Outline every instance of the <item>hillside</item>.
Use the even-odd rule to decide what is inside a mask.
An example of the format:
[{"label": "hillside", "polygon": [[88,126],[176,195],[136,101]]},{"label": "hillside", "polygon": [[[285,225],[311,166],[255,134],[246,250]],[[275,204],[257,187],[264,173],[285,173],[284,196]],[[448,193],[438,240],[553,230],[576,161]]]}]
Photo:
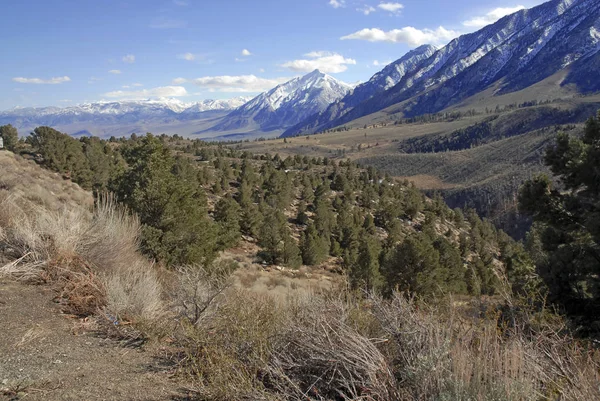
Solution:
[{"label": "hillside", "polygon": [[[90,151],[96,142],[73,139],[47,128],[37,130],[20,151],[40,153],[39,164],[79,180],[85,186],[109,189],[138,216],[127,213],[112,197],[99,196],[92,211],[83,190],[65,180],[75,193],[62,201],[25,200],[17,183],[1,183],[0,247],[4,260],[1,268],[4,318],[23,335],[16,346],[0,343],[11,359],[18,360],[27,372],[0,364],[8,376],[1,393],[8,396],[50,399],[76,395],[92,399],[106,399],[108,390],[118,397],[157,399],[167,396],[214,400],[247,399],[335,399],[340,394],[355,401],[368,394],[373,400],[454,399],[464,394],[479,397],[500,393],[506,399],[530,399],[534,394],[560,392],[568,400],[596,398],[597,364],[586,351],[573,352],[573,338],[563,334],[560,321],[518,300],[523,296],[535,297],[539,281],[523,248],[471,211],[450,210],[439,198],[427,198],[411,185],[349,162],[296,156],[283,159],[180,138],[147,136],[101,144],[111,159],[115,158],[106,145],[123,158],[117,172],[87,180],[87,169],[97,174],[103,158]],[[2,166],[31,166],[24,178],[42,184],[64,179],[7,152],[1,152]],[[82,317],[73,336],[59,310]],[[37,147],[61,140],[71,157],[57,160],[54,146]],[[57,305],[48,308],[48,287],[24,287],[22,283],[39,283],[55,290]],[[111,385],[94,390],[99,370]],[[45,346],[36,363],[27,356],[28,350]],[[61,197],[47,190],[58,186],[43,186],[43,198]],[[482,383],[466,382],[464,375],[480,375]],[[407,297],[396,290],[412,291],[417,298]],[[431,360],[430,368],[422,369],[422,360]],[[575,374],[565,380],[565,366]],[[41,366],[53,357],[52,368]],[[153,382],[150,391],[137,390]],[[510,362],[512,370],[501,369]],[[84,378],[70,374],[80,371]]]}]

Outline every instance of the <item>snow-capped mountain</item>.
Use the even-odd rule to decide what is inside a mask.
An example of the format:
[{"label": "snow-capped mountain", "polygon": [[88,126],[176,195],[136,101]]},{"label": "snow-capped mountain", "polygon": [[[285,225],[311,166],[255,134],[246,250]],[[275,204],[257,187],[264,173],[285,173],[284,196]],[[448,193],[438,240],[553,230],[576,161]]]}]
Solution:
[{"label": "snow-capped mountain", "polygon": [[317,70],[306,75],[293,79],[257,96],[242,106],[229,113],[220,123],[209,130],[214,131],[242,130],[247,128],[251,130],[269,131],[285,129],[303,120],[314,113],[318,113],[326,109],[329,105],[347,94],[353,87]]},{"label": "snow-capped mountain", "polygon": [[198,118],[204,113],[213,112],[226,112],[236,108],[247,102],[249,98],[241,97],[223,100],[215,100],[209,99],[194,103],[186,103],[176,99],[165,98],[161,99],[152,99],[136,101],[120,101],[85,103],[80,105],[62,108],[56,107],[32,108],[16,108],[0,112],[0,124],[12,124],[18,127],[29,127],[42,125],[55,126],[65,126],[75,123],[89,123],[92,127],[99,124],[134,123],[146,119],[173,119],[182,120]]},{"label": "snow-capped mountain", "polygon": [[[333,104],[324,112],[319,115],[314,115],[284,133],[287,137],[305,131],[313,132],[337,126],[398,103],[408,101],[401,107],[405,115],[411,116],[439,111],[481,91],[493,84],[498,86],[497,95],[526,88],[562,70],[567,70],[568,74],[562,85],[575,84],[580,92],[588,92],[600,89],[599,55],[600,45],[600,0],[553,0],[531,9],[521,10],[475,32],[452,40],[449,44],[413,64],[394,84],[385,90],[366,99],[358,94],[358,89],[341,101]],[[390,65],[372,78],[381,81]]]}]

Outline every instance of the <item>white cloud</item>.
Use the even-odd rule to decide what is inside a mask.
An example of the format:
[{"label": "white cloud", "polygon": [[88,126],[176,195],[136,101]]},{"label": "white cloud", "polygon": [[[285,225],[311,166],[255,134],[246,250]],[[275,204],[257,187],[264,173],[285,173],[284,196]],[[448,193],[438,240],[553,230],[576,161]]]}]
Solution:
[{"label": "white cloud", "polygon": [[117,69],[115,69],[107,71],[111,74],[113,74],[117,75],[122,73],[121,71]]},{"label": "white cloud", "polygon": [[290,77],[270,79],[261,78],[254,75],[243,75],[241,76],[209,76],[188,80],[181,78],[177,78],[173,80],[173,84],[181,84],[186,82],[190,82],[198,86],[211,92],[262,92],[271,89],[277,85],[286,82],[290,79]]},{"label": "white cloud", "polygon": [[59,84],[71,81],[71,80],[67,75],[62,77],[53,77],[49,79],[33,78],[16,77],[11,79],[14,82],[26,84]]},{"label": "white cloud", "polygon": [[93,84],[101,79],[98,78],[93,76],[89,78],[88,83],[89,84]]},{"label": "white cloud", "polygon": [[122,88],[124,89],[128,89],[131,87],[128,85],[123,85]]},{"label": "white cloud", "polygon": [[334,8],[346,7],[345,6],[345,0],[329,0],[329,5],[330,5]]},{"label": "white cloud", "polygon": [[497,21],[501,18],[505,16],[521,10],[526,8],[524,6],[520,5],[515,7],[503,8],[497,8],[489,12],[483,16],[479,16],[463,22],[463,25],[467,27],[477,28],[481,28]]},{"label": "white cloud", "polygon": [[196,55],[193,54],[188,52],[188,53],[178,55],[177,58],[189,61],[192,61],[196,59]]},{"label": "white cloud", "polygon": [[386,3],[381,3],[377,6],[378,8],[395,14],[400,12],[404,7],[404,5],[399,3],[393,3],[390,2]]},{"label": "white cloud", "polygon": [[185,88],[181,86],[167,86],[163,87],[160,87],[135,91],[122,91],[120,90],[106,93],[104,96],[109,98],[128,99],[144,99],[158,97],[178,97],[187,96],[188,94]]},{"label": "white cloud", "polygon": [[130,86],[137,87],[141,87],[144,85],[140,83],[134,83]]},{"label": "white cloud", "polygon": [[349,65],[355,65],[356,61],[350,58],[346,58],[339,54],[335,53],[321,51],[311,52],[304,55],[308,59],[303,59],[288,61],[280,66],[296,72],[309,72],[318,69],[323,72],[328,73],[338,73],[346,71]]},{"label": "white cloud", "polygon": [[172,29],[187,28],[187,22],[182,20],[171,19],[165,18],[161,18],[156,20],[150,24],[150,28],[159,29]]},{"label": "white cloud", "polygon": [[135,62],[135,56],[130,54],[126,55],[127,56],[122,57],[122,61],[125,63],[131,64]]},{"label": "white cloud", "polygon": [[392,60],[385,61],[381,62],[377,60],[374,60],[372,64],[372,66],[376,67],[381,66],[386,66],[392,62]]},{"label": "white cloud", "polygon": [[427,29],[421,30],[410,26],[399,29],[395,29],[388,31],[384,31],[378,28],[366,28],[346,36],[341,37],[341,40],[364,40],[372,42],[381,42],[404,43],[410,46],[419,46],[425,44],[443,44],[448,42],[458,36],[459,32],[446,29],[441,26],[435,30]]},{"label": "white cloud", "polygon": [[243,57],[244,56],[251,56],[252,54],[249,50],[245,49],[243,49],[241,53]]},{"label": "white cloud", "polygon": [[375,12],[376,10],[375,8],[371,6],[365,5],[365,6],[355,9],[360,12],[361,12],[365,15],[369,15],[371,13]]},{"label": "white cloud", "polygon": [[264,73],[265,71],[265,69],[264,68],[260,68],[259,71],[259,72]]}]

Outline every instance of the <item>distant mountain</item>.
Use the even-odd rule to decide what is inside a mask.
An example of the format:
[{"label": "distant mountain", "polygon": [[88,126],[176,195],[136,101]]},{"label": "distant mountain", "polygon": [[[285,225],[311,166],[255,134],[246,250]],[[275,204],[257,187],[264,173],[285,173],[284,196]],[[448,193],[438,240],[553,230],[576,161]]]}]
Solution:
[{"label": "distant mountain", "polygon": [[295,133],[300,129],[306,129],[314,124],[317,126],[323,121],[328,122],[337,119],[362,102],[396,85],[403,77],[417,66],[422,61],[432,56],[438,48],[431,45],[424,45],[409,52],[401,58],[388,65],[381,71],[377,73],[366,82],[359,85],[352,91],[342,98],[331,104],[320,114],[315,114],[311,116],[306,120],[300,121],[297,127],[293,127],[286,131],[286,135],[290,132]]},{"label": "distant mountain", "polygon": [[282,130],[292,126],[312,115],[323,111],[331,104],[351,91],[351,86],[317,70],[306,75],[293,79],[259,95],[242,106],[236,109],[223,118],[221,122],[206,131],[217,132],[242,130],[266,132],[276,130]]},{"label": "distant mountain", "polygon": [[[421,60],[416,60],[394,85],[367,98],[357,90],[340,101],[333,104],[323,113],[313,115],[285,132],[282,136],[291,136],[301,133],[310,133],[338,126],[393,105],[407,117],[440,111],[488,88],[494,86],[494,94],[501,95],[529,87],[563,70],[567,74],[561,85],[572,85],[580,94],[600,90],[600,0],[554,0],[531,9],[518,11],[474,33],[461,36],[428,56],[426,51]],[[364,85],[381,80],[387,76],[390,65]]]},{"label": "distant mountain", "polygon": [[70,107],[18,108],[0,112],[0,125],[12,124],[19,128],[30,128],[43,125],[57,127],[69,126],[75,124],[93,127],[114,124],[135,124],[148,121],[167,120],[181,121],[205,118],[207,114],[218,112],[227,112],[246,103],[250,98],[239,97],[225,100],[205,100],[195,103],[185,103],[175,99],[153,99],[138,101],[121,101],[88,103]]}]

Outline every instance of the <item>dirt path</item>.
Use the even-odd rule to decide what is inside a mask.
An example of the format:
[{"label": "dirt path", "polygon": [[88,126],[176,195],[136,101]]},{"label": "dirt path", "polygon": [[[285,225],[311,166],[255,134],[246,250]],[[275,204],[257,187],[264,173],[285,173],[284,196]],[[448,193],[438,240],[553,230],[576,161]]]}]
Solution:
[{"label": "dirt path", "polygon": [[179,393],[177,384],[168,378],[168,374],[151,352],[120,347],[114,341],[97,337],[90,333],[83,333],[76,331],[79,321],[62,314],[57,304],[53,302],[54,292],[47,287],[26,285],[0,281],[0,400],[164,400],[183,399]]}]

